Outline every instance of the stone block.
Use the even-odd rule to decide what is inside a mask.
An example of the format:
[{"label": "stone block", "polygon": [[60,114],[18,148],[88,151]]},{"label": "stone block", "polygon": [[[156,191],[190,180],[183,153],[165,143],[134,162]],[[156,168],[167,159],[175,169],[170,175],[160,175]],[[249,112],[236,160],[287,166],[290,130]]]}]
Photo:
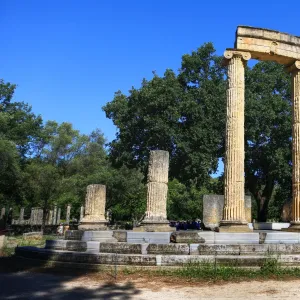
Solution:
[{"label": "stone block", "polygon": [[199,231],[198,234],[201,239],[204,239],[204,242],[208,244],[212,244],[215,243],[215,232],[209,231]]},{"label": "stone block", "polygon": [[171,242],[176,243],[204,243],[205,241],[205,239],[199,236],[198,231],[180,231],[176,232],[173,232],[171,235]]},{"label": "stone block", "polygon": [[87,241],[86,243],[87,247],[86,252],[89,253],[99,253],[100,243],[99,241]]},{"label": "stone block", "polygon": [[119,243],[100,243],[100,253],[110,253],[127,254],[131,254],[129,253],[136,254],[142,254],[142,244],[134,244],[121,242]]},{"label": "stone block", "polygon": [[82,241],[66,241],[66,250],[71,251],[85,252],[87,249],[87,243]]},{"label": "stone block", "polygon": [[171,232],[136,232],[128,231],[127,234],[127,242],[130,243],[151,243],[162,244],[166,244],[170,242],[170,238]]},{"label": "stone block", "polygon": [[147,253],[150,254],[167,254],[184,255],[188,255],[189,253],[189,245],[187,244],[173,244],[169,243],[171,244],[149,244],[147,248]]},{"label": "stone block", "polygon": [[26,233],[23,233],[23,239],[26,240],[31,240],[29,239],[35,240],[42,239],[43,237],[43,232],[30,232]]},{"label": "stone block", "polygon": [[208,255],[239,255],[240,253],[240,249],[239,245],[224,245],[210,244],[212,245],[206,244],[192,244],[194,245],[190,248],[190,252],[191,254]]},{"label": "stone block", "polygon": [[67,241],[65,240],[46,240],[45,250],[46,249],[61,250],[65,250],[66,248]]},{"label": "stone block", "polygon": [[[203,200],[203,222],[205,227],[214,230],[219,227],[220,222],[222,219],[224,203],[224,195],[204,195]],[[245,196],[245,213],[246,221],[250,224],[252,220],[251,201],[251,196]]]},{"label": "stone block", "polygon": [[268,232],[266,235],[266,237],[264,243],[267,244],[290,244],[294,244],[299,243],[299,233],[295,232]]},{"label": "stone block", "polygon": [[259,233],[232,233],[220,232],[216,232],[215,235],[215,244],[259,244]]},{"label": "stone block", "polygon": [[126,242],[127,240],[127,231],[125,230],[117,230],[113,231],[113,237],[119,242]]},{"label": "stone block", "polygon": [[85,231],[79,230],[67,230],[65,233],[65,240],[81,240],[83,236],[84,232]]},{"label": "stone block", "polygon": [[117,238],[116,240],[113,236],[113,231],[108,231],[104,230],[106,231],[84,231],[82,238],[82,241],[92,241],[109,242],[117,242]]}]

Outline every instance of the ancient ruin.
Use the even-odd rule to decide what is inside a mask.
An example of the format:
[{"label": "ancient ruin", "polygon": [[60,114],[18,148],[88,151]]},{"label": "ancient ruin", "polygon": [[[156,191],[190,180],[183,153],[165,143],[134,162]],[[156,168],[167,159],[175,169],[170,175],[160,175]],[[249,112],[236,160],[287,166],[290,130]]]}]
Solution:
[{"label": "ancient ruin", "polygon": [[167,204],[168,182],[169,154],[167,151],[159,150],[155,150],[150,152],[150,156],[148,168],[147,189],[147,208],[144,219],[139,227],[138,227],[133,230],[140,231],[158,232],[161,231],[172,231],[169,225],[169,221],[167,219],[167,212],[166,208]]},{"label": "ancient ruin", "polygon": [[106,191],[106,186],[98,184],[92,184],[87,187],[87,191],[85,201],[85,212],[84,216],[80,222],[79,229],[82,230],[107,230],[107,221],[105,218]]},{"label": "ancient ruin", "polygon": [[292,133],[293,143],[293,210],[290,230],[300,230],[300,224],[300,122],[300,106],[299,102],[300,86],[299,79],[300,61],[300,38],[287,34],[272,30],[242,26],[238,26],[236,34],[235,48],[226,50],[224,54],[224,62],[228,67],[227,111],[226,132],[225,180],[224,202],[223,217],[220,226],[220,231],[245,232],[250,230],[246,221],[244,203],[244,112],[245,90],[244,72],[246,62],[251,58],[261,60],[270,60],[275,61],[286,66],[286,70],[291,73],[291,77],[293,89],[293,129]]}]

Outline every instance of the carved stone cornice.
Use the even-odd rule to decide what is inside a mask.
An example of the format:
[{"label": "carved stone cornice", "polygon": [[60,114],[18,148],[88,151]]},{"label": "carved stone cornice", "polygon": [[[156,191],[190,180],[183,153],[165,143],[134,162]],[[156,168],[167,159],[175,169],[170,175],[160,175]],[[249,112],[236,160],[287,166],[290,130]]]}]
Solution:
[{"label": "carved stone cornice", "polygon": [[222,63],[222,64],[226,66],[229,63],[230,59],[235,58],[233,57],[238,57],[242,58],[244,62],[249,61],[247,60],[251,59],[251,53],[246,51],[242,51],[234,49],[226,49],[224,53],[224,57]]},{"label": "carved stone cornice", "polygon": [[286,67],[285,69],[288,73],[292,73],[296,71],[298,72],[300,69],[300,61],[296,60],[292,65]]}]

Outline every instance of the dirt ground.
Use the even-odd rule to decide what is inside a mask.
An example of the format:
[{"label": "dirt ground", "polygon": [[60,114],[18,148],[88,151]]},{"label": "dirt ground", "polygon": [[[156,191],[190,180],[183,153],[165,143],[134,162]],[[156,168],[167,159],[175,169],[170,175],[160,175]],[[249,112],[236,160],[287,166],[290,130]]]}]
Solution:
[{"label": "dirt ground", "polygon": [[69,276],[44,272],[42,273],[24,271],[13,273],[0,273],[0,300],[19,299],[23,300],[52,299],[56,300],[77,299],[98,299],[135,300],[170,299],[174,300],[193,299],[241,299],[245,300],[252,299],[300,299],[300,280],[280,281],[271,280],[269,281],[256,281],[229,283],[191,282],[161,278],[157,277],[153,278],[133,275],[123,276],[116,280],[113,278],[105,278],[101,275],[91,274],[76,276]]}]

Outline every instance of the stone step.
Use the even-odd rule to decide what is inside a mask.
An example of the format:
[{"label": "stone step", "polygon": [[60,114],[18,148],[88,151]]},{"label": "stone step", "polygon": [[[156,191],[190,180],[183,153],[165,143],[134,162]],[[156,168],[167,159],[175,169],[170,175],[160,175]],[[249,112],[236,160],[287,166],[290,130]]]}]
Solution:
[{"label": "stone step", "polygon": [[[33,259],[80,264],[88,266],[92,264],[119,265],[153,266],[182,266],[183,264],[198,263],[209,263],[233,266],[243,266],[248,267],[261,266],[266,262],[266,257],[259,255],[176,255],[157,255],[151,254],[149,255],[133,254],[97,253],[99,254],[89,253],[85,253],[57,250],[44,249],[33,247],[16,247],[16,256]],[[285,254],[278,257],[275,255],[269,258],[275,258],[283,266],[300,266],[300,254],[287,255]]]},{"label": "stone step", "polygon": [[266,256],[269,255],[296,254],[300,254],[300,244],[254,244],[250,245],[246,244],[235,245],[235,244],[230,245],[226,245],[210,244],[212,245],[204,244],[190,244],[190,254],[193,255],[253,255],[262,255]]}]

